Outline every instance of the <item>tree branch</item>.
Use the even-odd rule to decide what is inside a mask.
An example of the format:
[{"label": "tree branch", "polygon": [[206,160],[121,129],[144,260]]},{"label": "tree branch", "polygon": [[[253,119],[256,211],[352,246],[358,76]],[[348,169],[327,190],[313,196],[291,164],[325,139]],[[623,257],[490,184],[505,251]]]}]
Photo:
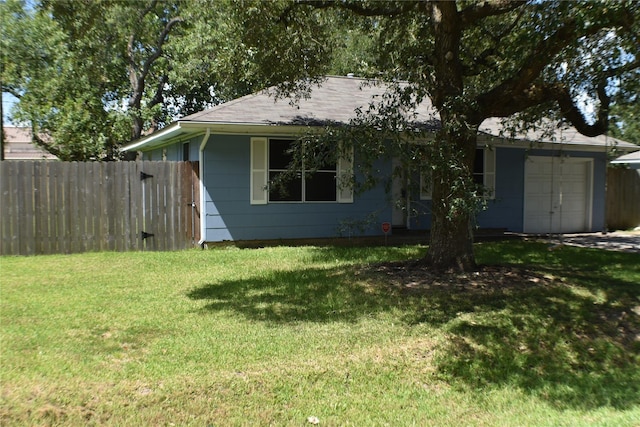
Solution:
[{"label": "tree branch", "polygon": [[1,88],[2,92],[6,92],[19,99],[23,96],[22,95],[19,90],[20,89],[10,86],[2,85]]},{"label": "tree branch", "polygon": [[142,74],[145,78],[151,66],[158,58],[162,55],[163,51],[162,47],[166,41],[168,35],[171,30],[175,25],[184,21],[183,17],[173,17],[165,26],[165,27],[157,39],[156,44],[156,48],[152,55],[144,62],[143,67]]},{"label": "tree branch", "polygon": [[640,56],[636,60],[625,64],[619,67],[610,68],[603,73],[604,77],[612,77],[630,71],[640,68]]},{"label": "tree branch", "polygon": [[550,84],[534,84],[523,92],[509,97],[508,101],[502,103],[490,112],[490,117],[508,117],[514,114],[547,102],[556,102],[563,117],[569,121],[581,134],[591,137],[601,135],[607,131],[609,119],[610,98],[606,93],[606,79],[596,87],[596,91],[600,104],[597,114],[597,120],[590,125],[583,113],[574,101],[568,88],[560,83]]},{"label": "tree branch", "polygon": [[461,20],[463,27],[469,27],[490,16],[496,16],[508,13],[525,5],[528,2],[521,0],[491,0],[478,3],[475,3],[467,7],[460,12]]},{"label": "tree branch", "polygon": [[[511,110],[514,103],[522,102],[528,104],[538,98],[540,86],[535,85],[545,67],[549,65],[557,54],[570,43],[578,38],[590,36],[608,27],[619,25],[627,25],[630,18],[622,14],[614,14],[608,19],[603,19],[597,23],[580,31],[574,18],[569,19],[566,24],[550,36],[541,41],[522,62],[523,66],[513,73],[512,77],[507,79],[497,86],[478,97],[479,110],[483,117],[505,117],[504,112]],[[555,97],[547,97],[539,101],[555,100]]]},{"label": "tree branch", "polygon": [[134,58],[134,50],[135,34],[131,35],[127,46],[127,50],[129,62],[129,74],[130,82],[132,86],[133,94],[129,101],[129,106],[138,108],[143,94],[145,81],[154,62],[162,55],[163,51],[162,47],[166,41],[169,33],[174,26],[184,21],[183,17],[174,17],[166,24],[163,30],[156,40],[156,45],[153,52],[143,63],[141,71],[138,69],[137,64]]},{"label": "tree branch", "polygon": [[347,1],[325,0],[298,0],[286,9],[283,15],[286,16],[292,9],[298,5],[306,5],[311,6],[317,9],[323,9],[335,7],[349,10],[354,13],[361,16],[394,16],[406,11],[406,5],[412,6],[417,2],[402,2],[398,3],[386,2],[381,2],[364,3],[360,1]]},{"label": "tree branch", "polygon": [[57,157],[61,160],[69,160],[62,151],[55,146],[46,142],[40,138],[36,131],[36,128],[32,121],[31,132],[32,136],[31,141],[33,144],[45,150],[51,154]]},{"label": "tree branch", "polygon": [[597,119],[593,124],[589,124],[581,111],[576,105],[567,89],[561,90],[555,90],[549,95],[554,96],[560,107],[562,116],[571,122],[574,127],[582,134],[587,136],[592,137],[604,134],[607,130],[609,121],[609,113],[610,99],[605,90],[606,82],[601,82],[596,89],[600,104],[597,115]]}]

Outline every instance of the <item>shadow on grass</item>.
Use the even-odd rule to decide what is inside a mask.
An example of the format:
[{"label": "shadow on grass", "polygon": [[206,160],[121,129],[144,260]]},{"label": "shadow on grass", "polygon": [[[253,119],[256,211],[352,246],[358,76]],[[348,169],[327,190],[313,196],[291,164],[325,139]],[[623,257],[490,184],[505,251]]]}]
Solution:
[{"label": "shadow on grass", "polygon": [[605,406],[626,408],[640,403],[640,369],[637,338],[640,331],[637,316],[632,312],[634,304],[638,305],[637,296],[615,288],[632,286],[627,282],[612,281],[606,297],[596,298],[561,283],[519,290],[497,290],[481,295],[468,294],[430,296],[430,304],[441,309],[440,319],[435,319],[431,313],[422,317],[443,325],[450,338],[442,350],[437,361],[439,375],[447,381],[479,389],[497,386],[512,386],[540,397],[559,407],[587,408]]},{"label": "shadow on grass", "polygon": [[[363,318],[394,310],[407,325],[428,325],[448,337],[435,360],[437,376],[455,386],[482,392],[495,387],[514,387],[559,407],[587,409],[608,406],[623,409],[640,404],[640,285],[637,280],[640,268],[638,255],[573,249],[551,253],[539,245],[517,243],[484,247],[482,257],[496,264],[523,264],[543,280],[539,283],[513,281],[496,287],[455,285],[426,287],[407,291],[406,287],[390,284],[387,277],[350,266],[325,269],[310,267],[297,270],[260,272],[249,280],[231,280],[206,285],[191,292],[189,298],[207,301],[204,311],[231,310],[253,320],[277,323],[300,322],[356,322]],[[317,258],[352,256],[351,252],[322,249]],[[607,275],[606,268],[615,265],[630,275],[615,280]]]},{"label": "shadow on grass", "polygon": [[367,283],[358,281],[352,268],[325,269],[309,268],[292,271],[274,271],[245,280],[232,280],[214,284],[208,284],[187,294],[192,299],[209,301],[203,310],[232,310],[243,315],[248,319],[278,323],[303,321],[312,322],[330,322],[339,321],[354,322],[368,314],[389,310],[395,303],[390,290],[370,287]]}]

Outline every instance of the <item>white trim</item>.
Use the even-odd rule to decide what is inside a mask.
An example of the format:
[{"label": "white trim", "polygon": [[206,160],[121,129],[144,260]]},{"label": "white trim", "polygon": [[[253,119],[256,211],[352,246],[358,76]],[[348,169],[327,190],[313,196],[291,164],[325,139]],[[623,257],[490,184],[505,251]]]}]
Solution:
[{"label": "white trim", "polygon": [[488,192],[486,199],[494,200],[496,196],[495,186],[496,188],[496,173],[497,169],[496,156],[496,151],[495,147],[482,147],[483,159],[483,185]]},{"label": "white trim", "polygon": [[267,187],[268,183],[268,139],[264,137],[253,137],[250,141],[250,204],[255,205],[263,205],[268,203],[268,191]]},{"label": "white trim", "polygon": [[204,183],[204,153],[210,134],[210,130],[208,127],[199,148],[199,183],[200,205],[200,239],[198,243],[199,245],[203,245],[206,241],[206,199],[205,197],[206,191]]},{"label": "white trim", "polygon": [[[340,156],[337,162],[337,177],[336,181],[337,201],[339,203],[354,203],[354,192],[351,183],[353,179],[353,174],[354,152],[353,147],[351,147],[350,152],[347,157]],[[338,152],[343,153],[342,149]],[[346,186],[348,182],[349,186]]]}]

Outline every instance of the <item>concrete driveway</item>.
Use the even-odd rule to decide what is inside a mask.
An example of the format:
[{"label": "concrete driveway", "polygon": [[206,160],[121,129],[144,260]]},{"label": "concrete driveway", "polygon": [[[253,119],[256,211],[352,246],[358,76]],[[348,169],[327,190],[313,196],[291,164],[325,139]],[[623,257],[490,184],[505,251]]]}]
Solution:
[{"label": "concrete driveway", "polygon": [[625,232],[619,231],[605,233],[564,234],[561,239],[562,244],[574,246],[603,249],[616,251],[640,253],[640,231],[629,231]]}]

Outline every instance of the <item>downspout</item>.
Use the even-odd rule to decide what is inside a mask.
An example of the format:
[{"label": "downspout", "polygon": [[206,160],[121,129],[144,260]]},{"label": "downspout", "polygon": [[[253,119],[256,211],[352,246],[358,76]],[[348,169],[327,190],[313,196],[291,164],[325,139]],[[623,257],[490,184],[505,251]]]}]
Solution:
[{"label": "downspout", "polygon": [[199,246],[204,249],[206,233],[206,207],[204,177],[204,153],[210,134],[210,128],[208,127],[199,148],[199,183],[200,205],[200,239],[198,243]]}]

